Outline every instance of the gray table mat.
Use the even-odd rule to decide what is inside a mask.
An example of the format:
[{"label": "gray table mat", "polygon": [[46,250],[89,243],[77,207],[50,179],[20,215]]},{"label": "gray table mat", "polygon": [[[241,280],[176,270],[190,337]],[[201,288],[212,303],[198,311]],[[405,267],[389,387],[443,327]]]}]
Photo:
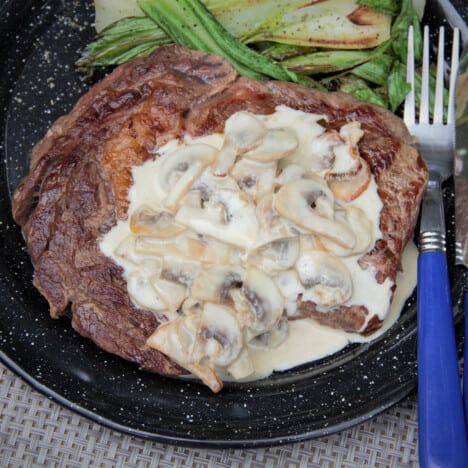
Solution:
[{"label": "gray table mat", "polygon": [[269,448],[216,450],[179,447],[142,439],[117,432],[100,425],[62,407],[41,394],[0,363],[0,467],[39,467],[43,466],[70,467],[181,467],[253,467],[318,467],[322,468],[341,467],[351,468],[364,467],[417,467],[417,412],[416,397],[412,395],[394,407],[372,419],[347,430],[323,438]]}]

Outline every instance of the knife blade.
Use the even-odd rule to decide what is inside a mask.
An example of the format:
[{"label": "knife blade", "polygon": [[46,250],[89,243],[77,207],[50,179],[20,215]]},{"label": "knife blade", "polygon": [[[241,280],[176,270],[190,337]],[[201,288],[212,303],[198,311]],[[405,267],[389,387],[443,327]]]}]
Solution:
[{"label": "knife blade", "polygon": [[455,227],[456,249],[456,264],[463,265],[468,268],[468,47],[466,47],[460,59],[456,86],[456,98],[455,111],[456,125],[455,130],[456,134],[455,149],[454,184],[455,182]]},{"label": "knife blade", "polygon": [[465,366],[463,380],[465,422],[468,423],[468,46],[466,46],[460,59],[456,87],[455,120],[455,142],[454,175],[455,199],[455,264],[464,266],[465,283],[464,300],[465,322],[464,359]]}]

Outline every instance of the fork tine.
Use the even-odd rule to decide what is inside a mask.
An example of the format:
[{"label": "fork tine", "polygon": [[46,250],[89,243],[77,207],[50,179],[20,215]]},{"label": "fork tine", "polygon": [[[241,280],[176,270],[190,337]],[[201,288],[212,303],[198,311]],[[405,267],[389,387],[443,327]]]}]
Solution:
[{"label": "fork tine", "polygon": [[455,95],[454,97],[457,74],[459,63],[459,39],[460,33],[458,28],[454,28],[453,33],[452,51],[451,60],[451,65],[449,85],[449,99],[447,117],[447,124],[451,124],[454,123],[455,117]]},{"label": "fork tine", "polygon": [[422,65],[421,88],[420,104],[419,121],[421,123],[429,123],[429,79],[430,73],[429,66],[429,44],[430,40],[429,35],[429,27],[425,25],[424,29],[423,44],[423,61]]},{"label": "fork tine", "polygon": [[445,63],[444,58],[444,48],[445,44],[444,35],[444,29],[442,26],[439,31],[438,53],[437,62],[436,88],[435,91],[434,115],[433,122],[436,124],[443,124],[444,90],[444,67]]},{"label": "fork tine", "polygon": [[405,99],[404,108],[404,118],[405,124],[409,126],[414,125],[415,121],[415,104],[414,69],[414,31],[413,26],[410,25],[408,35],[407,62],[407,74],[406,78],[407,82],[411,85],[411,90],[407,95]]}]

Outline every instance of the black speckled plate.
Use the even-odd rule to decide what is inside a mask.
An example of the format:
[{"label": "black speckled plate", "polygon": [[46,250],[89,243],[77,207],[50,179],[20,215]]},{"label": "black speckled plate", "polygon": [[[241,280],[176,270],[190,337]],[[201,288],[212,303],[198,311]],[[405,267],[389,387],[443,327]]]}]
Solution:
[{"label": "black speckled plate", "polygon": [[[229,383],[218,396],[195,382],[166,378],[141,371],[135,366],[102,351],[72,330],[68,319],[53,320],[49,318],[47,304],[31,284],[32,269],[20,231],[11,218],[10,196],[20,179],[27,173],[29,152],[36,141],[41,138],[54,119],[67,112],[86,88],[76,77],[73,66],[79,50],[92,36],[92,2],[65,0],[33,1],[0,0],[0,153],[1,157],[0,222],[0,359],[37,389],[74,411],[120,431],[169,443],[226,447],[271,445],[316,437],[344,429],[373,416],[397,402],[416,387],[416,331],[415,294],[406,304],[400,320],[384,336],[369,344],[350,346],[329,358],[285,372],[251,384]],[[451,270],[458,333],[460,334],[462,279],[461,271]],[[443,17],[439,2],[430,2],[431,20]],[[452,192],[449,186],[446,191],[447,205],[452,206]],[[452,219],[452,211],[449,207],[447,219]]]}]

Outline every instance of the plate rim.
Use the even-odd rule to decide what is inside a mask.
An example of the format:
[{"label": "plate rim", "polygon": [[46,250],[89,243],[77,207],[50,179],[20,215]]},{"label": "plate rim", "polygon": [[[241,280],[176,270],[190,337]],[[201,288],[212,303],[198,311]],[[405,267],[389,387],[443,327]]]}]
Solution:
[{"label": "plate rim", "polygon": [[385,403],[362,415],[346,420],[327,429],[318,429],[308,432],[304,432],[299,434],[257,439],[204,439],[176,437],[145,431],[141,429],[135,429],[98,414],[68,399],[37,380],[0,350],[0,361],[9,369],[43,395],[51,399],[63,407],[102,425],[108,428],[128,435],[137,436],[150,440],[180,446],[198,448],[241,448],[266,447],[299,442],[333,434],[347,429],[372,418],[392,407],[410,394],[415,388],[415,384],[410,383],[402,388],[399,392],[394,393],[394,397]]}]

